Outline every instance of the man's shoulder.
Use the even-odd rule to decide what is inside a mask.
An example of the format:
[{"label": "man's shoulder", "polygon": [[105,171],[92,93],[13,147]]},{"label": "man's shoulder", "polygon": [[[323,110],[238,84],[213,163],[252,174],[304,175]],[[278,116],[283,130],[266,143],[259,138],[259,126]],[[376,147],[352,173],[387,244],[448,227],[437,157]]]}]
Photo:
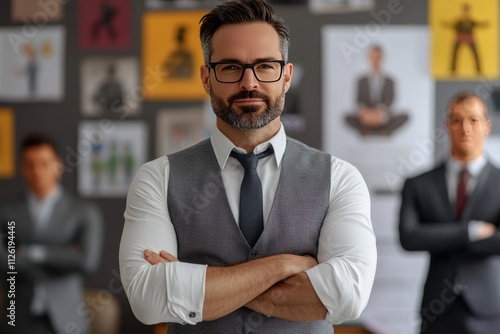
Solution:
[{"label": "man's shoulder", "polygon": [[210,151],[211,145],[210,139],[206,139],[196,144],[184,149],[178,151],[167,155],[170,158],[175,158],[181,156],[199,155],[201,151]]},{"label": "man's shoulder", "polygon": [[6,201],[1,204],[0,205],[0,214],[3,214],[15,211],[26,210],[27,203],[25,197],[22,193],[18,195],[13,197],[13,198]]},{"label": "man's shoulder", "polygon": [[287,136],[287,146],[289,145],[295,149],[302,151],[307,151],[315,154],[326,155],[331,157],[331,155],[318,149],[312,147],[298,140],[291,137]]},{"label": "man's shoulder", "polygon": [[407,182],[412,183],[419,183],[427,181],[436,178],[434,177],[439,177],[440,175],[444,176],[445,167],[445,163],[443,162],[439,164],[418,174],[411,176],[407,178]]}]

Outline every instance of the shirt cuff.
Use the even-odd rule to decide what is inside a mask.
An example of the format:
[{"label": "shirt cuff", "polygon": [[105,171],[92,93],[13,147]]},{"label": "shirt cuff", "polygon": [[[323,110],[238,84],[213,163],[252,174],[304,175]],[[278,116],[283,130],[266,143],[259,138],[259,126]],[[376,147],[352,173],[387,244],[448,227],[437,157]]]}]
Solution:
[{"label": "shirt cuff", "polygon": [[342,307],[336,306],[335,303],[339,301],[332,297],[333,294],[331,285],[328,281],[332,276],[332,269],[330,263],[322,263],[306,271],[310,281],[317,295],[327,310],[327,314],[325,318],[326,321],[331,324],[337,324],[342,321],[338,319],[344,318],[344,315],[340,313],[342,313]]},{"label": "shirt cuff", "polygon": [[37,263],[38,264],[43,263],[47,257],[47,248],[41,245],[30,245],[32,246],[28,246],[27,253],[28,257],[33,263]]},{"label": "shirt cuff", "polygon": [[202,321],[202,315],[205,289],[206,265],[193,264],[182,262],[172,262],[165,265],[166,274],[167,300],[167,306],[169,311],[172,316],[182,319],[184,325],[187,323],[193,325]]},{"label": "shirt cuff", "polygon": [[468,236],[470,241],[473,242],[480,240],[479,233],[480,226],[484,223],[483,221],[473,220],[469,222],[468,227]]}]

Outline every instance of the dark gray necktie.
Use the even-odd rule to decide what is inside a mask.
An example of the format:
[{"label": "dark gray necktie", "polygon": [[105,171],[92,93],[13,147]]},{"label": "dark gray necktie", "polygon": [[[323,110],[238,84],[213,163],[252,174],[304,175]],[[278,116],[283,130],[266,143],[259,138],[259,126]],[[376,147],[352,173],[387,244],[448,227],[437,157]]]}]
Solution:
[{"label": "dark gray necktie", "polygon": [[255,245],[263,230],[263,198],[261,182],[256,170],[259,159],[267,156],[273,153],[273,149],[270,145],[267,150],[258,154],[243,154],[232,151],[230,155],[238,160],[245,170],[244,176],[241,185],[240,194],[239,223],[242,233],[251,247]]}]

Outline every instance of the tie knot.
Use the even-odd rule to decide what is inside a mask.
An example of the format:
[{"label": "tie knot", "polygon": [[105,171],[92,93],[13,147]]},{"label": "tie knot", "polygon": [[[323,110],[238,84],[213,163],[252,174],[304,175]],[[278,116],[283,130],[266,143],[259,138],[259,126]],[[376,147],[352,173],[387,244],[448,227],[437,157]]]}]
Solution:
[{"label": "tie knot", "polygon": [[274,152],[272,146],[269,146],[264,152],[257,154],[248,154],[240,153],[233,151],[231,151],[230,156],[233,157],[238,160],[245,170],[252,169],[256,169],[258,164],[258,160],[267,156],[273,153]]},{"label": "tie knot", "polygon": [[471,175],[467,168],[465,167],[461,170],[460,175],[460,179],[467,181],[469,180],[467,179],[469,179]]}]

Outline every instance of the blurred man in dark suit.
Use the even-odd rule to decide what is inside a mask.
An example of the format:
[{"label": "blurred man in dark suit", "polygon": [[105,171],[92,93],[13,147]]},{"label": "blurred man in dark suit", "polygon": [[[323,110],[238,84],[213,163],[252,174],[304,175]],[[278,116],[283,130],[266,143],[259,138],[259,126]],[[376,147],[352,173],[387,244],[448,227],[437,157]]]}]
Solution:
[{"label": "blurred man in dark suit", "polygon": [[451,144],[451,154],[448,160],[429,172],[407,180],[403,188],[399,227],[401,244],[408,251],[428,251],[430,255],[430,263],[421,306],[421,333],[430,334],[485,334],[498,333],[500,326],[500,235],[498,228],[500,221],[500,170],[489,162],[483,152],[483,143],[490,130],[490,122],[484,101],[477,94],[465,92],[455,96],[450,103],[446,122]]}]

